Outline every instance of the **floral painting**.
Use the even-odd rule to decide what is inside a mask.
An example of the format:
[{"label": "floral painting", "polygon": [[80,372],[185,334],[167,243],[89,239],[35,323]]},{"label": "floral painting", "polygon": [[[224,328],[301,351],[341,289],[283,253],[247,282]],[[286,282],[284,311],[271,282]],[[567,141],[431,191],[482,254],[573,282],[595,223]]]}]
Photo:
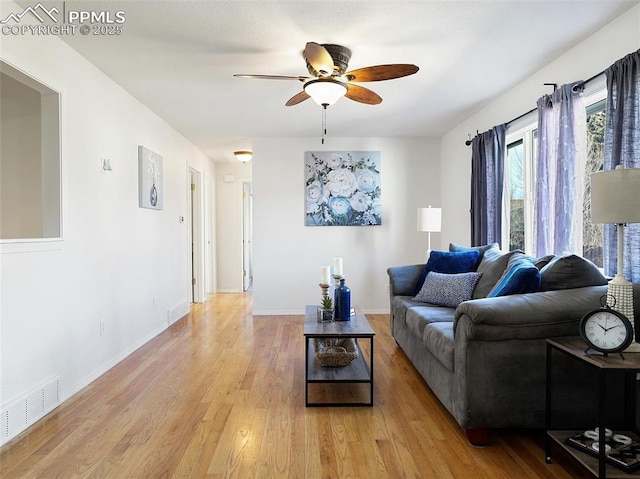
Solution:
[{"label": "floral painting", "polygon": [[311,226],[348,226],[381,225],[380,155],[380,151],[327,152],[305,152],[306,178],[306,225]]},{"label": "floral painting", "polygon": [[139,169],[138,173],[139,185],[139,207],[159,210],[163,210],[163,191],[162,170],[163,166],[162,161],[162,156],[140,145],[138,148],[138,163]]}]

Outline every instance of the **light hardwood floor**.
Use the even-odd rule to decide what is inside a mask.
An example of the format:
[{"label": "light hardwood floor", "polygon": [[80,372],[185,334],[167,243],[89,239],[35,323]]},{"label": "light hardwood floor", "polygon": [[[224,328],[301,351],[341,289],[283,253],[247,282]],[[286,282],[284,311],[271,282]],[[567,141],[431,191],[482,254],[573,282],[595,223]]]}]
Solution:
[{"label": "light hardwood floor", "polygon": [[195,305],[188,316],[151,341],[0,450],[0,478],[206,478],[488,478],[585,478],[592,477],[559,451],[554,451],[554,462],[548,466],[544,460],[543,433],[527,431],[491,431],[489,448],[470,447],[456,423],[433,395],[390,336],[387,315],[367,315],[375,331],[375,404],[373,408],[304,408],[304,342],[302,334],[303,316],[253,316],[250,294],[216,294],[202,305]]}]

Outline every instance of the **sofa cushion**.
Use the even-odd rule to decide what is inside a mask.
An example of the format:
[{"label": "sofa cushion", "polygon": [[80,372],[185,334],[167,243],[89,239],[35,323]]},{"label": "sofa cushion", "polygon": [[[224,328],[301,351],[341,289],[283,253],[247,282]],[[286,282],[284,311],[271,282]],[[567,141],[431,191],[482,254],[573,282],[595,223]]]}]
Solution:
[{"label": "sofa cushion", "polygon": [[427,274],[423,285],[419,293],[413,298],[414,300],[452,308],[456,308],[460,303],[471,299],[477,283],[482,273],[473,272],[453,274],[438,273],[432,271]]},{"label": "sofa cushion", "polygon": [[454,343],[453,324],[450,322],[437,322],[426,325],[424,329],[423,339],[426,349],[438,359],[442,365],[450,371],[454,371]]},{"label": "sofa cushion", "polygon": [[406,326],[406,316],[408,311],[417,306],[423,306],[424,308],[424,303],[413,301],[413,296],[393,296],[391,299],[391,314],[394,321],[397,321]]},{"label": "sofa cushion", "polygon": [[476,272],[483,273],[473,293],[473,299],[485,298],[493,288],[505,271],[510,257],[516,252],[503,253],[495,246],[486,250]]},{"label": "sofa cushion", "polygon": [[455,312],[454,308],[434,306],[430,305],[431,306],[419,306],[409,309],[406,314],[405,322],[408,329],[418,338],[422,341],[425,327],[429,324],[439,322],[453,322]]},{"label": "sofa cushion", "polygon": [[521,253],[516,253],[509,259],[506,270],[500,279],[488,294],[487,298],[517,294],[529,293],[538,291],[540,284],[540,272],[533,262],[531,258]]},{"label": "sofa cushion", "polygon": [[432,251],[424,268],[423,272],[416,285],[414,296],[418,294],[428,273],[432,271],[439,273],[445,273],[450,274],[471,272],[475,270],[475,266],[480,253],[472,250],[473,251],[456,252]]},{"label": "sofa cushion", "polygon": [[541,281],[540,290],[545,291],[577,288],[591,286],[598,286],[607,284],[607,280],[597,267],[590,261],[573,253],[572,255],[557,256],[541,269]]},{"label": "sofa cushion", "polygon": [[475,250],[479,252],[479,256],[476,262],[475,271],[480,263],[482,259],[484,254],[488,249],[492,248],[499,249],[499,244],[495,243],[479,246],[467,246],[461,245],[454,243],[449,243],[449,252],[462,252],[466,251]]}]

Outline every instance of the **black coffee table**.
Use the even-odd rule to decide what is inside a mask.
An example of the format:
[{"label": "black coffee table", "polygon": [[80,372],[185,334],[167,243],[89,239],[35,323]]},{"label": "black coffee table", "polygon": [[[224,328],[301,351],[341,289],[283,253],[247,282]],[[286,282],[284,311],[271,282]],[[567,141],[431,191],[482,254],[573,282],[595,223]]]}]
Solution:
[{"label": "black coffee table", "polygon": [[[373,372],[374,331],[364,315],[356,309],[356,313],[352,316],[350,321],[323,322],[317,321],[317,305],[306,305],[305,310],[305,320],[303,333],[305,338],[305,406],[373,406],[374,377]],[[358,352],[358,357],[345,367],[323,367],[315,360],[312,340],[318,338],[355,338]],[[368,402],[309,402],[309,386],[313,383],[369,383],[370,391]],[[365,359],[357,339],[369,339],[370,343],[368,363]]]}]

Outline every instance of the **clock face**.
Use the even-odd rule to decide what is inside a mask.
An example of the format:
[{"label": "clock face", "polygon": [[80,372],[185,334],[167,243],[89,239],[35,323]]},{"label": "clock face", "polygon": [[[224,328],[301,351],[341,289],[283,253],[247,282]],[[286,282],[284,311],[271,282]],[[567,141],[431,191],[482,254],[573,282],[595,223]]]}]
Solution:
[{"label": "clock face", "polygon": [[613,352],[621,350],[628,347],[632,334],[629,327],[628,321],[625,322],[622,318],[610,311],[603,310],[596,311],[585,317],[581,326],[581,332],[585,341],[592,347],[597,350],[605,352]]}]

